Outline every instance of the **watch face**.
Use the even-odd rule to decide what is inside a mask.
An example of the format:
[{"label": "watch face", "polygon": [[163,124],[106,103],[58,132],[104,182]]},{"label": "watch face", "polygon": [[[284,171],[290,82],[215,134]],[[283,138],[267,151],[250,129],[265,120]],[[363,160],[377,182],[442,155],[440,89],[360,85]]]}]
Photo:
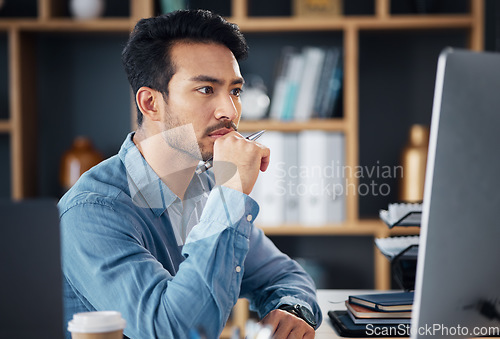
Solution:
[{"label": "watch face", "polygon": [[310,325],[314,327],[316,326],[316,322],[314,317],[312,313],[308,308],[301,305],[296,305],[296,308],[299,313],[300,314],[301,314],[304,320]]}]

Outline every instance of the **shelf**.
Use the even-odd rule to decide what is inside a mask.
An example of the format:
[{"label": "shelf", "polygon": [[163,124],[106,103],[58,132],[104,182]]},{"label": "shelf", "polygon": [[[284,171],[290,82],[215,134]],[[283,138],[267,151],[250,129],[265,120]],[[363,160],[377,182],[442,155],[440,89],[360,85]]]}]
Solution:
[{"label": "shelf", "polygon": [[10,133],[11,131],[12,126],[10,121],[8,120],[0,119],[0,133]]},{"label": "shelf", "polygon": [[395,227],[389,230],[388,235],[389,236],[396,236],[411,235],[415,235],[420,234],[420,227],[416,226],[411,226],[409,227]]},{"label": "shelf", "polygon": [[323,235],[343,235],[356,236],[371,235],[379,237],[383,237],[399,235],[414,235],[420,233],[420,227],[398,227],[390,230],[383,222],[378,219],[364,219],[354,223],[345,223],[320,226],[304,226],[297,224],[291,224],[269,227],[256,225],[263,230],[266,235],[272,236]]},{"label": "shelf", "polygon": [[435,29],[470,28],[473,23],[473,19],[471,15],[430,15],[425,17],[412,15],[395,15],[384,18],[379,18],[371,16],[349,16],[325,18],[273,17],[251,18],[228,18],[228,21],[236,23],[244,33],[251,32],[269,32],[318,31],[342,30],[348,27],[362,29],[382,30],[419,29]]},{"label": "shelf", "polygon": [[410,29],[449,29],[470,28],[473,24],[472,16],[468,15],[438,15],[425,17],[406,15],[399,15],[397,16],[392,16],[386,20],[379,20],[375,19],[367,20],[359,20],[359,22],[355,23],[360,29],[385,30],[389,30],[393,29],[397,30]]},{"label": "shelf", "polygon": [[238,126],[238,130],[244,132],[249,132],[263,129],[284,132],[298,132],[304,130],[314,130],[337,131],[345,131],[346,127],[345,120],[337,118],[335,119],[314,119],[302,122],[294,121],[288,121],[290,122],[275,120],[258,120],[254,121],[248,120],[242,120]]},{"label": "shelf", "polygon": [[379,219],[374,219],[372,220],[364,220],[353,223],[347,223],[333,224],[321,226],[304,226],[297,224],[291,224],[269,227],[260,227],[266,235],[279,235],[283,236],[292,235],[371,235],[381,230],[388,229]]},{"label": "shelf", "polygon": [[[236,23],[244,33],[253,32],[269,32],[322,31],[343,30],[349,28],[354,28],[370,30],[432,29],[470,28],[474,22],[470,15],[437,15],[424,17],[411,15],[393,15],[383,19],[371,16],[351,16],[327,18],[270,17],[252,18],[253,17],[240,19],[231,17],[227,18],[228,21]],[[48,20],[44,20],[29,18],[18,18],[14,19],[1,19],[0,24],[0,32],[13,28],[30,31],[50,31],[93,32],[130,32],[136,22],[127,18],[110,18],[91,20],[77,20],[69,18],[60,18]]]},{"label": "shelf", "polygon": [[14,28],[25,31],[66,32],[116,32],[129,33],[133,27],[135,23],[127,18],[116,18],[89,20],[76,20],[69,18],[59,18],[57,19],[51,19],[50,21],[34,19],[9,19],[0,21],[0,31]]}]

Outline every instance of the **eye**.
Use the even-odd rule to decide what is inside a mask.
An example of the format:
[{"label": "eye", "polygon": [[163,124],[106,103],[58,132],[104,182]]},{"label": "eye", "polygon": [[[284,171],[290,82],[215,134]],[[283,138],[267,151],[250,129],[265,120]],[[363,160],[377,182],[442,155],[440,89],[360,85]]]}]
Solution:
[{"label": "eye", "polygon": [[237,97],[241,97],[240,96],[243,91],[241,88],[233,88],[235,89],[231,90],[231,95],[233,95]]},{"label": "eye", "polygon": [[212,87],[210,86],[206,86],[202,87],[196,90],[199,92],[205,94],[213,94],[214,91]]}]

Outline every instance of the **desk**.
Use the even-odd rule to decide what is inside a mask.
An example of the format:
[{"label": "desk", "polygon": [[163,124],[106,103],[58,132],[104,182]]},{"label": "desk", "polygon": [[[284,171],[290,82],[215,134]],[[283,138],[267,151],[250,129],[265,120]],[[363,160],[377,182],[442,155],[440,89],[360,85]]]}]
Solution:
[{"label": "desk", "polygon": [[[333,327],[327,313],[331,310],[346,310],[344,301],[347,300],[349,295],[375,293],[379,292],[382,293],[386,291],[368,290],[321,290],[322,289],[316,291],[319,305],[323,314],[323,321],[320,327],[316,331],[315,339],[322,339],[345,338],[339,336]],[[490,337],[499,339],[500,337]],[[497,326],[496,324],[491,326]]]},{"label": "desk", "polygon": [[[348,298],[349,295],[358,294],[375,293],[378,291],[370,290],[323,290],[319,289],[317,293],[318,302],[322,312],[323,316],[323,321],[320,327],[316,331],[316,339],[324,339],[341,338],[334,329],[328,316],[328,311],[333,310],[345,310],[346,308],[344,303]],[[382,293],[383,291],[379,291]]]}]

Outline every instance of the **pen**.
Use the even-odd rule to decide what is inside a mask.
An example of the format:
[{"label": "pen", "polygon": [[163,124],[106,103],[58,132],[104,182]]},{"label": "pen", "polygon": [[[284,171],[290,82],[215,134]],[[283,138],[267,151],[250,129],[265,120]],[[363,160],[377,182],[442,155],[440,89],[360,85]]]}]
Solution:
[{"label": "pen", "polygon": [[[205,162],[196,169],[195,173],[199,175],[211,168],[213,165],[213,157],[210,158],[210,159]],[[266,130],[261,130],[246,137],[245,139],[253,141],[258,139]],[[237,131],[236,126],[232,123],[234,130]]]}]

